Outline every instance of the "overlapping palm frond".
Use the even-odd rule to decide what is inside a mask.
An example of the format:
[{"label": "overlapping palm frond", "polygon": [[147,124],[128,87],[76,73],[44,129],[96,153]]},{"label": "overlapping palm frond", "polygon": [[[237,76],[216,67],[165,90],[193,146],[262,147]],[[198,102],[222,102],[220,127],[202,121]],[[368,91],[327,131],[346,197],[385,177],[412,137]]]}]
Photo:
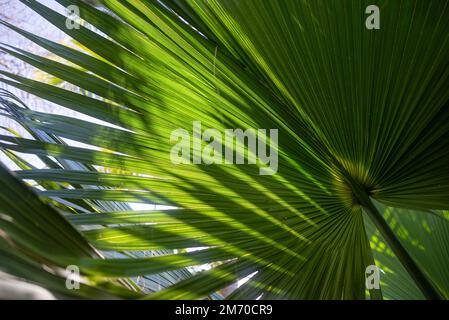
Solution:
[{"label": "overlapping palm frond", "polygon": [[[7,110],[9,116],[35,132],[99,147],[92,150],[51,141],[0,135],[0,147],[11,155],[31,153],[49,161],[73,161],[84,166],[115,168],[117,174],[48,165],[45,169],[26,168],[13,174],[20,179],[35,181],[45,187],[35,191],[41,199],[64,199],[64,217],[1,168],[1,253],[10,260],[2,260],[0,268],[60,293],[89,297],[144,297],[128,288],[129,282],[112,280],[154,274],[212,262],[212,269],[194,274],[145,297],[179,299],[203,298],[244,278],[250,279],[231,293],[230,298],[297,299],[364,299],[369,292],[371,298],[449,298],[447,219],[443,210],[449,210],[449,33],[447,1],[427,0],[368,1],[352,0],[331,1],[201,0],[103,0],[107,13],[82,1],[57,0],[62,6],[77,5],[84,20],[101,32],[84,27],[67,30],[65,17],[35,1],[22,1],[97,56],[58,44],[2,22],[11,29],[81,69],[2,44],[0,49],[50,74],[101,97],[97,99],[0,70],[0,81],[49,101],[103,121],[104,125],[69,117],[38,112],[18,106]],[[279,169],[275,175],[260,175],[256,165],[175,165],[170,161],[171,131],[181,128],[191,131],[193,121],[201,121],[203,128],[279,129]],[[170,209],[153,211],[107,210],[82,212],[70,209],[72,203],[86,205],[87,201],[139,202],[170,206]],[[61,276],[47,271],[78,265],[86,284],[81,291],[67,292]],[[178,250],[164,255],[146,258],[101,259],[94,249],[109,251]],[[382,29],[369,31],[364,27],[365,8],[374,3],[382,9]],[[382,267],[382,290],[365,290],[365,269],[373,263]],[[68,183],[72,188],[56,187]]]}]

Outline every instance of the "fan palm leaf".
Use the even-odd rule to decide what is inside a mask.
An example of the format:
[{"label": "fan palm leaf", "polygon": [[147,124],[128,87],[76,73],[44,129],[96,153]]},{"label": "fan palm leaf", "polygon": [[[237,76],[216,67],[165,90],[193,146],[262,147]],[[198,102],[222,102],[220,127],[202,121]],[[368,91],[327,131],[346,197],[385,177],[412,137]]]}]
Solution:
[{"label": "fan palm leaf", "polygon": [[[7,255],[19,247],[21,268],[34,268],[35,272],[21,273],[2,259],[2,268],[65,295],[67,290],[37,262],[46,261],[55,268],[78,265],[87,287],[76,295],[99,297],[96,290],[119,297],[143,296],[108,280],[151,274],[214,262],[212,267],[145,297],[185,299],[203,298],[246,277],[247,281],[228,298],[299,299],[364,299],[368,293],[365,287],[365,267],[375,264],[383,268],[382,290],[371,289],[370,298],[449,298],[447,215],[442,210],[449,210],[449,59],[448,1],[430,0],[374,1],[382,10],[381,30],[365,29],[365,9],[372,1],[164,0],[102,0],[107,13],[82,1],[57,0],[62,6],[78,5],[82,19],[92,27],[66,28],[66,17],[33,0],[21,1],[96,55],[57,44],[4,22],[1,23],[72,64],[64,64],[3,44],[0,49],[50,74],[99,96],[87,96],[0,70],[0,81],[62,106],[101,120],[103,124],[16,107],[7,109],[9,117],[38,132],[95,146],[95,150],[47,141],[1,135],[0,147],[10,152],[32,153],[41,157],[75,161],[87,166],[102,166],[124,171],[115,174],[65,168],[28,169],[13,173],[17,178],[49,184],[36,192],[41,199],[56,198],[76,202],[89,200],[148,203],[167,206],[171,209],[152,211],[110,211],[60,215],[2,168],[1,207],[3,218],[2,252]],[[172,131],[180,128],[191,131],[194,121],[201,121],[203,128],[252,128],[279,129],[277,174],[260,176],[259,165],[174,165],[170,159]],[[147,258],[101,259],[93,248],[105,251],[119,251],[201,249]],[[52,188],[50,183],[65,183],[93,188]],[[25,193],[27,201],[18,203]]]}]

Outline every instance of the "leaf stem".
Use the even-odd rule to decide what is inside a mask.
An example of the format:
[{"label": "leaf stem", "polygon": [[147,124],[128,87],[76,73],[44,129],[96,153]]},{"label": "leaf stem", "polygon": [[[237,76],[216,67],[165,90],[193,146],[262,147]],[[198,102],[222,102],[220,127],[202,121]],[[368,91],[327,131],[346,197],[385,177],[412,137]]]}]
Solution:
[{"label": "leaf stem", "polygon": [[386,222],[382,215],[374,205],[368,194],[353,181],[351,177],[347,177],[348,182],[350,185],[355,197],[382,235],[385,240],[389,245],[393,252],[397,257],[427,299],[434,300],[441,300],[443,299],[441,295],[419,267],[404,247]]}]

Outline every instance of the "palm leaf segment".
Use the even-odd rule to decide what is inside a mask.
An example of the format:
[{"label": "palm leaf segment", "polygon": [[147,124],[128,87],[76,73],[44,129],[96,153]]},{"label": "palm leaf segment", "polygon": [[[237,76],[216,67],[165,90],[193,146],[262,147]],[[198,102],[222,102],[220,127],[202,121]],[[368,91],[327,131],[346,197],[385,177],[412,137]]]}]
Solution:
[{"label": "palm leaf segment", "polygon": [[[36,268],[32,280],[60,293],[69,294],[37,263],[42,259],[57,269],[73,263],[80,267],[87,284],[81,296],[98,297],[99,293],[127,298],[135,294],[110,280],[156,273],[210,262],[215,266],[148,296],[152,298],[202,298],[245,277],[251,277],[228,298],[310,298],[365,299],[365,267],[375,263],[382,268],[382,291],[384,298],[449,298],[448,250],[449,224],[444,210],[449,209],[449,72],[448,3],[444,1],[377,1],[382,13],[382,28],[373,32],[364,28],[365,8],[374,1],[353,1],[169,0],[101,1],[109,10],[108,14],[81,1],[57,0],[62,6],[78,5],[83,19],[102,33],[94,32],[92,28],[66,29],[65,17],[34,1],[22,1],[95,54],[88,55],[3,23],[49,51],[81,67],[75,68],[5,45],[0,48],[48,73],[91,92],[102,99],[93,98],[1,71],[2,81],[47,100],[115,125],[100,125],[78,119],[15,108],[12,116],[33,130],[101,147],[100,151],[2,135],[1,147],[9,152],[22,152],[122,170],[115,174],[53,168],[15,172],[17,177],[47,183],[54,182],[96,187],[39,190],[41,196],[77,201],[92,200],[152,203],[176,207],[170,210],[85,213],[66,216],[83,234],[79,235],[53,209],[43,205],[2,169],[1,211],[13,221],[1,225],[8,235],[1,245],[3,255],[12,255],[11,247],[20,249],[14,258],[24,268]],[[170,160],[170,133],[179,127],[191,131],[193,121],[201,121],[204,128],[277,128],[279,132],[279,169],[276,175],[261,176],[256,165],[173,165]],[[198,248],[203,250],[149,258],[99,259],[92,247],[104,251],[126,251]],[[16,206],[21,194],[26,194],[30,202]],[[12,267],[8,271],[25,278],[31,277]],[[381,298],[380,290],[371,290],[371,298]],[[67,235],[60,235],[59,222],[67,229]],[[31,217],[47,220],[43,223],[31,221]],[[61,249],[52,249],[57,238]]]}]

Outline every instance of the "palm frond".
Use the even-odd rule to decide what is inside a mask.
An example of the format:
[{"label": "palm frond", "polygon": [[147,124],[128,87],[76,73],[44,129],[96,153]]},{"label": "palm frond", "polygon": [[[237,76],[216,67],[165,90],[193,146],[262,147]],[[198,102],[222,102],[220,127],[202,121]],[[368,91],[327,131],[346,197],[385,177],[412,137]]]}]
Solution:
[{"label": "palm frond", "polygon": [[[102,124],[18,107],[7,114],[32,130],[98,147],[94,150],[43,140],[0,135],[0,147],[11,152],[31,153],[47,159],[54,157],[91,166],[102,166],[119,170],[113,174],[65,167],[21,170],[15,173],[17,178],[49,185],[36,193],[43,199],[56,198],[68,201],[137,202],[171,206],[169,210],[141,211],[104,209],[94,214],[65,212],[64,218],[2,169],[1,210],[15,221],[2,227],[13,244],[3,246],[5,254],[10,254],[14,244],[25,248],[23,259],[45,258],[60,267],[66,264],[78,265],[86,279],[127,278],[214,262],[212,269],[194,274],[146,298],[203,298],[242,279],[249,278],[229,298],[298,299],[365,299],[365,268],[375,263],[385,267],[382,292],[389,298],[448,298],[446,227],[439,227],[436,216],[412,210],[449,210],[449,60],[449,26],[445,21],[449,13],[448,1],[426,0],[374,1],[382,10],[382,28],[373,32],[364,28],[365,10],[373,1],[348,0],[340,1],[184,0],[102,0],[109,13],[81,1],[57,0],[62,6],[78,5],[82,19],[95,28],[66,29],[66,17],[35,1],[21,1],[96,55],[58,44],[5,23],[1,23],[79,68],[32,54],[4,44],[0,49],[52,75],[97,95],[88,96],[0,70],[0,81],[54,103],[106,122]],[[192,122],[200,120],[204,128],[254,128],[279,129],[278,172],[273,175],[260,175],[258,165],[172,165],[170,133],[179,127],[192,132]],[[99,259],[92,248],[107,251],[180,250],[162,256],[147,258]],[[120,297],[139,296],[113,283],[108,287],[102,282],[88,285]],[[410,233],[404,236],[387,213],[373,206],[372,199],[394,209],[394,218]],[[388,242],[392,252],[377,250],[374,238]],[[53,290],[50,279],[35,277],[31,280]],[[29,227],[35,217],[46,221],[33,233]],[[52,253],[44,252],[43,246],[52,247],[50,239],[59,239]],[[31,201],[15,205],[21,194],[26,194]],[[38,234],[43,238],[41,246],[30,244]],[[381,298],[380,290],[370,290],[371,299]],[[71,184],[74,188],[52,188],[59,183]],[[421,236],[426,239],[417,244],[410,240]],[[370,223],[364,212],[372,218],[379,232]],[[411,291],[395,288],[404,283]],[[10,184],[15,188],[11,194],[5,187]],[[26,230],[27,238],[14,230]],[[426,262],[427,253],[435,258]],[[77,294],[93,296],[91,291]],[[182,252],[194,248],[201,251]]]}]

